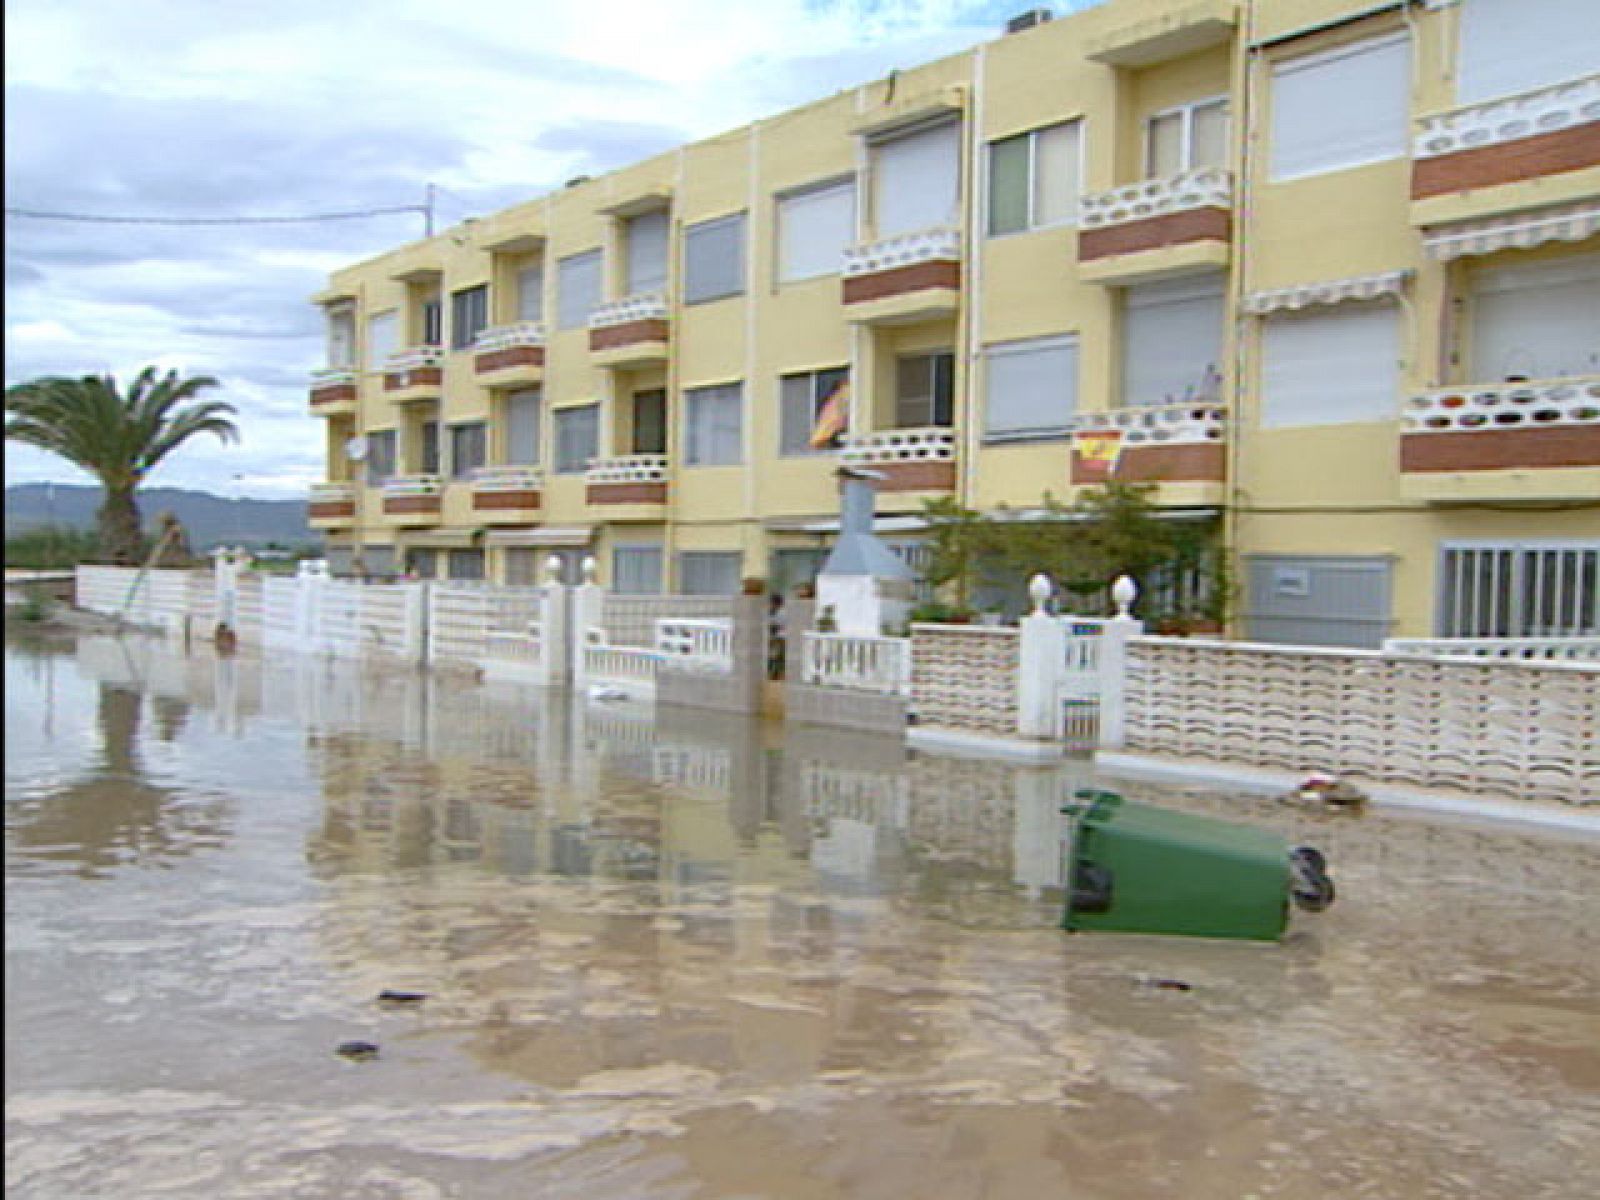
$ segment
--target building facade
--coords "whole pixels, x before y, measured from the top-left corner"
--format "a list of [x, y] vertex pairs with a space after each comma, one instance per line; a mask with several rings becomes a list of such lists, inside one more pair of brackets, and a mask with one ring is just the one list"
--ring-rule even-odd
[[[913, 557], [925, 499], [1023, 515], [1108, 479], [1150, 482], [1164, 514], [1217, 523], [1239, 583], [1231, 630], [1258, 639], [1369, 645], [1386, 636], [1593, 633], [1600, 620], [1600, 30], [1588, 0], [1111, 0], [1065, 18], [1035, 17], [993, 41], [557, 191], [339, 271], [315, 300], [327, 313], [330, 350], [309, 397], [325, 428], [328, 474], [310, 505], [336, 568], [531, 582], [545, 557], [596, 558], [602, 579], [621, 591], [734, 591], [746, 575], [788, 584], [813, 569], [837, 527], [840, 464], [880, 471], [878, 524]], [[830, 403], [848, 420], [840, 436], [813, 446]]]

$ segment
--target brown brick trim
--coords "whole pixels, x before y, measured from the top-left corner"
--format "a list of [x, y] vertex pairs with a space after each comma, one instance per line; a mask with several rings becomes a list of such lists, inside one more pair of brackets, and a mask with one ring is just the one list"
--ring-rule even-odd
[[479, 374], [520, 366], [535, 367], [543, 367], [545, 360], [545, 352], [543, 346], [517, 346], [475, 355], [474, 370]]
[[[1121, 482], [1222, 482], [1226, 477], [1226, 446], [1219, 442], [1171, 445], [1124, 447], [1109, 478]], [[1071, 458], [1071, 483], [1078, 485], [1101, 483], [1107, 480], [1107, 473], [1097, 464], [1084, 463], [1074, 447]]]
[[308, 518], [312, 520], [323, 520], [353, 518], [355, 514], [355, 503], [351, 501], [325, 501], [309, 503], [308, 508]]
[[530, 490], [474, 492], [472, 506], [475, 511], [485, 511], [509, 509], [536, 509], [541, 506], [542, 496], [540, 490]]
[[845, 278], [842, 283], [843, 303], [848, 304], [867, 302], [931, 288], [959, 289], [961, 285], [961, 266], [959, 262], [944, 260], [935, 260], [864, 275]]
[[954, 489], [956, 481], [956, 466], [953, 461], [943, 460], [896, 462], [874, 464], [872, 469], [879, 471], [885, 476], [878, 484], [878, 491], [885, 493], [916, 491], [949, 491]]
[[397, 391], [419, 386], [442, 386], [442, 368], [437, 366], [415, 368], [384, 374], [384, 391]]
[[385, 514], [401, 515], [408, 514], [438, 514], [441, 509], [441, 497], [435, 496], [408, 496], [385, 497], [383, 501], [383, 510]]
[[666, 342], [669, 337], [669, 323], [662, 319], [643, 319], [620, 324], [591, 329], [589, 335], [590, 352], [597, 352], [651, 342]]
[[1512, 141], [1414, 161], [1410, 196], [1416, 200], [1488, 186], [1518, 182], [1600, 165], [1600, 120]]
[[664, 504], [667, 499], [668, 484], [664, 482], [628, 482], [624, 483], [603, 483], [589, 484], [586, 490], [587, 502], [591, 504]]
[[1401, 437], [1400, 457], [1402, 473], [1419, 473], [1521, 468], [1600, 467], [1600, 425], [1584, 425], [1478, 431], [1443, 431], [1406, 434]]
[[1207, 240], [1227, 242], [1231, 237], [1231, 214], [1229, 210], [1215, 207], [1203, 207], [1079, 232], [1078, 241], [1078, 260], [1085, 261]]
[[357, 389], [353, 383], [341, 383], [310, 389], [310, 402], [312, 406], [321, 406], [342, 403], [355, 403], [357, 399]]

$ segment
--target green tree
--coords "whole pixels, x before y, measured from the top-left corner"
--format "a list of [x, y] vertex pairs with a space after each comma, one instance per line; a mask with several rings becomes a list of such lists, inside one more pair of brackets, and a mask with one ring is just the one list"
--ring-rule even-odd
[[170, 453], [195, 434], [212, 433], [226, 443], [238, 440], [238, 429], [229, 418], [237, 410], [223, 401], [196, 399], [219, 382], [206, 375], [181, 380], [175, 370], [160, 376], [154, 366], [143, 369], [123, 395], [112, 376], [46, 376], [7, 388], [5, 437], [54, 453], [99, 478], [104, 500], [97, 515], [101, 549], [111, 562], [130, 566], [138, 562], [141, 538], [136, 492], [149, 473]]

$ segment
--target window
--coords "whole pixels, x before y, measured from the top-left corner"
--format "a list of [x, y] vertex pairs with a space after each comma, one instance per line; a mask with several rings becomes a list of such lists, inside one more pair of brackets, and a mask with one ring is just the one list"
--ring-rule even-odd
[[451, 479], [469, 478], [473, 471], [486, 464], [486, 444], [487, 426], [481, 422], [456, 424], [450, 427], [451, 455]]
[[485, 577], [485, 557], [483, 549], [453, 548], [447, 551], [447, 564], [448, 578], [452, 580], [471, 581], [482, 581]]
[[780, 196], [777, 201], [778, 278], [785, 282], [836, 274], [840, 271], [844, 250], [856, 240], [856, 201], [855, 180], [851, 178]]
[[422, 423], [419, 428], [420, 443], [417, 470], [424, 474], [435, 474], [439, 472], [440, 454], [439, 423], [434, 419]]
[[488, 287], [480, 285], [452, 293], [451, 332], [451, 349], [458, 350], [469, 348], [488, 323]]
[[581, 473], [587, 469], [589, 460], [598, 455], [599, 408], [596, 404], [554, 410], [554, 470], [562, 474]]
[[632, 454], [666, 454], [666, 389], [649, 389], [633, 393], [632, 401]]
[[558, 327], [563, 330], [584, 328], [594, 310], [600, 306], [602, 293], [601, 251], [595, 250], [558, 260]]
[[1261, 422], [1264, 427], [1319, 425], [1390, 419], [1396, 415], [1399, 380], [1398, 358], [1400, 350], [1398, 311], [1393, 305], [1346, 303], [1305, 312], [1276, 314], [1262, 321]]
[[370, 316], [367, 323], [366, 360], [368, 369], [378, 369], [394, 354], [399, 351], [399, 314], [395, 309]]
[[685, 452], [687, 466], [735, 465], [742, 462], [742, 385], [737, 383], [691, 389], [685, 392], [686, 412]]
[[742, 555], [736, 552], [683, 552], [678, 557], [679, 591], [687, 595], [731, 595], [739, 592]]
[[619, 594], [659, 594], [662, 589], [662, 549], [658, 546], [629, 546], [619, 545], [613, 549], [612, 578], [612, 590]]
[[1125, 291], [1122, 349], [1122, 404], [1126, 406], [1169, 404], [1219, 400], [1224, 316], [1223, 283], [1218, 276], [1196, 278], [1131, 287]]
[[1446, 637], [1516, 637], [1593, 636], [1600, 633], [1600, 541], [1530, 543], [1446, 543], [1441, 547], [1438, 635]]
[[626, 294], [632, 295], [665, 291], [667, 280], [669, 217], [665, 209], [639, 215], [628, 220], [626, 236]]
[[1487, 101], [1591, 74], [1600, 62], [1600, 22], [1596, 22], [1593, 0], [1465, 0], [1461, 19], [1456, 101], [1463, 105]]
[[1078, 361], [1078, 340], [1073, 334], [992, 345], [986, 348], [986, 402], [985, 439], [996, 441], [1065, 435], [1076, 408]]
[[418, 579], [432, 579], [437, 578], [438, 563], [437, 558], [437, 551], [431, 548], [408, 548], [405, 552], [405, 559], [408, 572]]
[[517, 587], [536, 586], [540, 581], [540, 549], [532, 547], [507, 547], [503, 553], [504, 580], [508, 586]]
[[341, 369], [352, 368], [355, 364], [355, 317], [353, 309], [347, 306], [328, 309], [327, 315], [327, 363], [330, 368]]
[[1408, 152], [1410, 49], [1403, 34], [1277, 64], [1272, 70], [1271, 177], [1275, 180], [1293, 179], [1400, 157]]
[[505, 399], [506, 465], [536, 466], [541, 460], [540, 450], [542, 405], [542, 395], [539, 388], [508, 392]]
[[1470, 382], [1495, 382], [1517, 377], [1538, 380], [1600, 373], [1600, 254], [1480, 269], [1471, 277], [1471, 330]]
[[1229, 112], [1226, 98], [1218, 98], [1197, 102], [1152, 115], [1146, 122], [1146, 179], [1167, 178], [1195, 168], [1225, 166], [1227, 161]]
[[688, 305], [740, 294], [744, 291], [744, 262], [745, 216], [740, 213], [688, 227], [685, 237], [684, 251], [685, 257], [684, 300]]
[[419, 311], [421, 322], [421, 345], [435, 347], [442, 345], [442, 304], [436, 296], [422, 300]]
[[366, 435], [367, 450], [365, 462], [366, 466], [367, 484], [374, 486], [380, 485], [395, 474], [397, 436], [395, 430], [374, 431]]
[[1072, 121], [993, 142], [989, 148], [988, 232], [992, 236], [1070, 222], [1076, 220], [1081, 174], [1081, 122]]
[[898, 358], [896, 366], [896, 428], [947, 427], [953, 423], [954, 355], [950, 352], [938, 352]]
[[875, 236], [880, 239], [958, 223], [960, 160], [960, 122], [948, 121], [871, 145], [872, 216]]
[[516, 274], [516, 293], [517, 297], [516, 318], [520, 321], [543, 321], [543, 298], [544, 276], [542, 264], [535, 264], [521, 268]]
[[[822, 408], [837, 387], [848, 379], [848, 371], [845, 367], [783, 376], [780, 381], [780, 455], [789, 456], [814, 454], [824, 452], [811, 446], [810, 441]], [[831, 443], [837, 445], [837, 435]]]

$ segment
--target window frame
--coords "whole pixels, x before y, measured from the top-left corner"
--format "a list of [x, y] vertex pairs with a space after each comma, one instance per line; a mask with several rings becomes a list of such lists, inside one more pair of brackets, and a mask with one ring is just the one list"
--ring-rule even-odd
[[[985, 445], [1067, 440], [1072, 432], [1072, 419], [1079, 412], [1082, 340], [1079, 331], [1073, 330], [986, 344], [983, 348], [983, 425], [980, 437]], [[995, 430], [990, 426], [994, 392], [992, 381], [991, 363], [994, 357], [1024, 354], [1030, 349], [1040, 350], [1069, 347], [1072, 354], [1074, 371], [1071, 381], [1070, 406], [1059, 425], [1043, 425]]]
[[[1392, 298], [1370, 300], [1348, 300], [1296, 310], [1282, 310], [1261, 315], [1255, 323], [1255, 420], [1257, 428], [1263, 431], [1303, 429], [1324, 429], [1328, 427], [1391, 422], [1399, 420], [1404, 378], [1403, 360], [1406, 353], [1403, 307]], [[1340, 415], [1314, 420], [1295, 420], [1269, 416], [1268, 371], [1269, 330], [1317, 320], [1381, 312], [1388, 312], [1391, 319], [1395, 353], [1392, 362], [1392, 383], [1388, 410], [1381, 412], [1362, 410], [1352, 415]]]
[[[1319, 51], [1283, 57], [1266, 62], [1269, 102], [1266, 127], [1266, 152], [1261, 156], [1265, 181], [1271, 184], [1290, 183], [1408, 157], [1411, 153], [1412, 93], [1415, 80], [1412, 40], [1409, 31], [1401, 29], [1344, 42]], [[1375, 156], [1329, 162], [1284, 173], [1277, 166], [1279, 96], [1279, 80], [1282, 74], [1312, 69], [1398, 44], [1404, 47], [1406, 69], [1405, 88], [1406, 106], [1400, 117], [1401, 132], [1398, 149]]]
[[[588, 469], [589, 461], [599, 455], [600, 407], [598, 402], [551, 408], [552, 461], [551, 466], [552, 475], [583, 475]], [[564, 444], [562, 436], [563, 414], [588, 413], [593, 422], [593, 449], [579, 465], [574, 465], [564, 457]], [[566, 421], [574, 421], [576, 417], [567, 414]]]
[[[745, 460], [744, 443], [746, 430], [744, 385], [741, 379], [683, 389], [683, 436], [682, 441], [684, 466], [693, 468], [742, 466]], [[725, 400], [730, 389], [739, 420], [737, 446], [733, 459], [702, 460], [696, 457], [698, 448], [694, 434], [694, 425], [700, 402], [710, 399]]]
[[[987, 238], [1009, 237], [1044, 230], [1077, 227], [1080, 217], [1086, 155], [1086, 120], [1080, 115], [990, 140], [986, 143], [983, 161], [983, 227]], [[1039, 135], [1049, 131], [1075, 125], [1077, 132], [1077, 151], [1075, 204], [1071, 216], [1049, 221], [1039, 221], [1037, 217]], [[1022, 228], [997, 231], [994, 227], [994, 188], [993, 154], [997, 146], [1028, 138], [1028, 161], [1026, 185], [1026, 217]]]
[[450, 331], [450, 350], [455, 351], [470, 350], [479, 334], [489, 327], [489, 288], [487, 284], [477, 284], [451, 292]]
[[[397, 475], [399, 438], [398, 429], [371, 430], [365, 434], [367, 449], [365, 460], [365, 480], [367, 486], [379, 486]], [[380, 444], [386, 448], [386, 469], [379, 469], [384, 466], [373, 452]]]
[[[822, 456], [835, 452], [841, 435], [836, 435], [831, 446], [816, 448], [809, 445], [810, 432], [814, 430], [823, 405], [832, 389], [825, 391], [820, 386], [821, 377], [838, 374], [848, 384], [850, 376], [849, 363], [834, 367], [827, 367], [783, 373], [779, 376], [778, 453], [779, 458], [801, 458]], [[810, 410], [807, 425], [807, 441], [801, 448], [786, 448], [785, 440], [787, 411], [786, 385], [790, 380], [807, 380], [809, 386], [808, 405]]]
[[[953, 347], [897, 355], [895, 360], [894, 429], [954, 428], [955, 411], [955, 352]], [[924, 360], [929, 362], [928, 420], [912, 424], [904, 423], [902, 413], [906, 398], [900, 390], [906, 364]], [[949, 420], [943, 423], [937, 421], [940, 396], [940, 366], [945, 365], [944, 375], [948, 390], [947, 402], [949, 410]]]
[[[861, 197], [856, 173], [852, 172], [774, 192], [773, 200], [773, 283], [778, 286], [841, 275], [846, 251], [857, 242], [859, 234]], [[790, 274], [785, 270], [785, 205], [793, 201], [805, 199], [836, 191], [847, 195], [850, 213], [846, 235], [840, 246], [838, 260], [831, 270], [807, 274]]]
[[[604, 301], [605, 282], [604, 277], [604, 254], [601, 248], [595, 247], [556, 259], [556, 298], [555, 327], [561, 332], [587, 329], [589, 321]], [[592, 262], [594, 275], [593, 305], [572, 323], [568, 323], [569, 314], [565, 305], [571, 290], [564, 274], [581, 263], [586, 266]]]
[[[682, 264], [683, 272], [681, 290], [683, 305], [690, 306], [710, 303], [747, 294], [749, 287], [749, 233], [747, 215], [744, 209], [685, 226], [682, 239]], [[733, 275], [731, 290], [697, 293], [693, 257], [695, 240], [734, 224], [738, 227], [737, 250], [737, 268]]]
[[[486, 421], [476, 420], [452, 423], [447, 427], [449, 431], [449, 479], [453, 481], [470, 480], [475, 471], [488, 464], [488, 437], [489, 427]], [[476, 453], [477, 461], [463, 469], [462, 463], [463, 437], [475, 433], [477, 438]], [[469, 443], [465, 448], [472, 449]]]
[[[1170, 175], [1157, 176], [1153, 169], [1151, 129], [1156, 121], [1175, 116], [1180, 117], [1180, 165], [1174, 176], [1201, 168], [1194, 161], [1194, 129], [1196, 115], [1201, 109], [1221, 105], [1228, 122], [1228, 141], [1231, 142], [1233, 117], [1228, 93], [1220, 93], [1154, 111], [1146, 115], [1142, 124], [1144, 176], [1146, 180], [1174, 177]], [[1223, 163], [1205, 165], [1223, 168], [1227, 166], [1226, 144]]]

